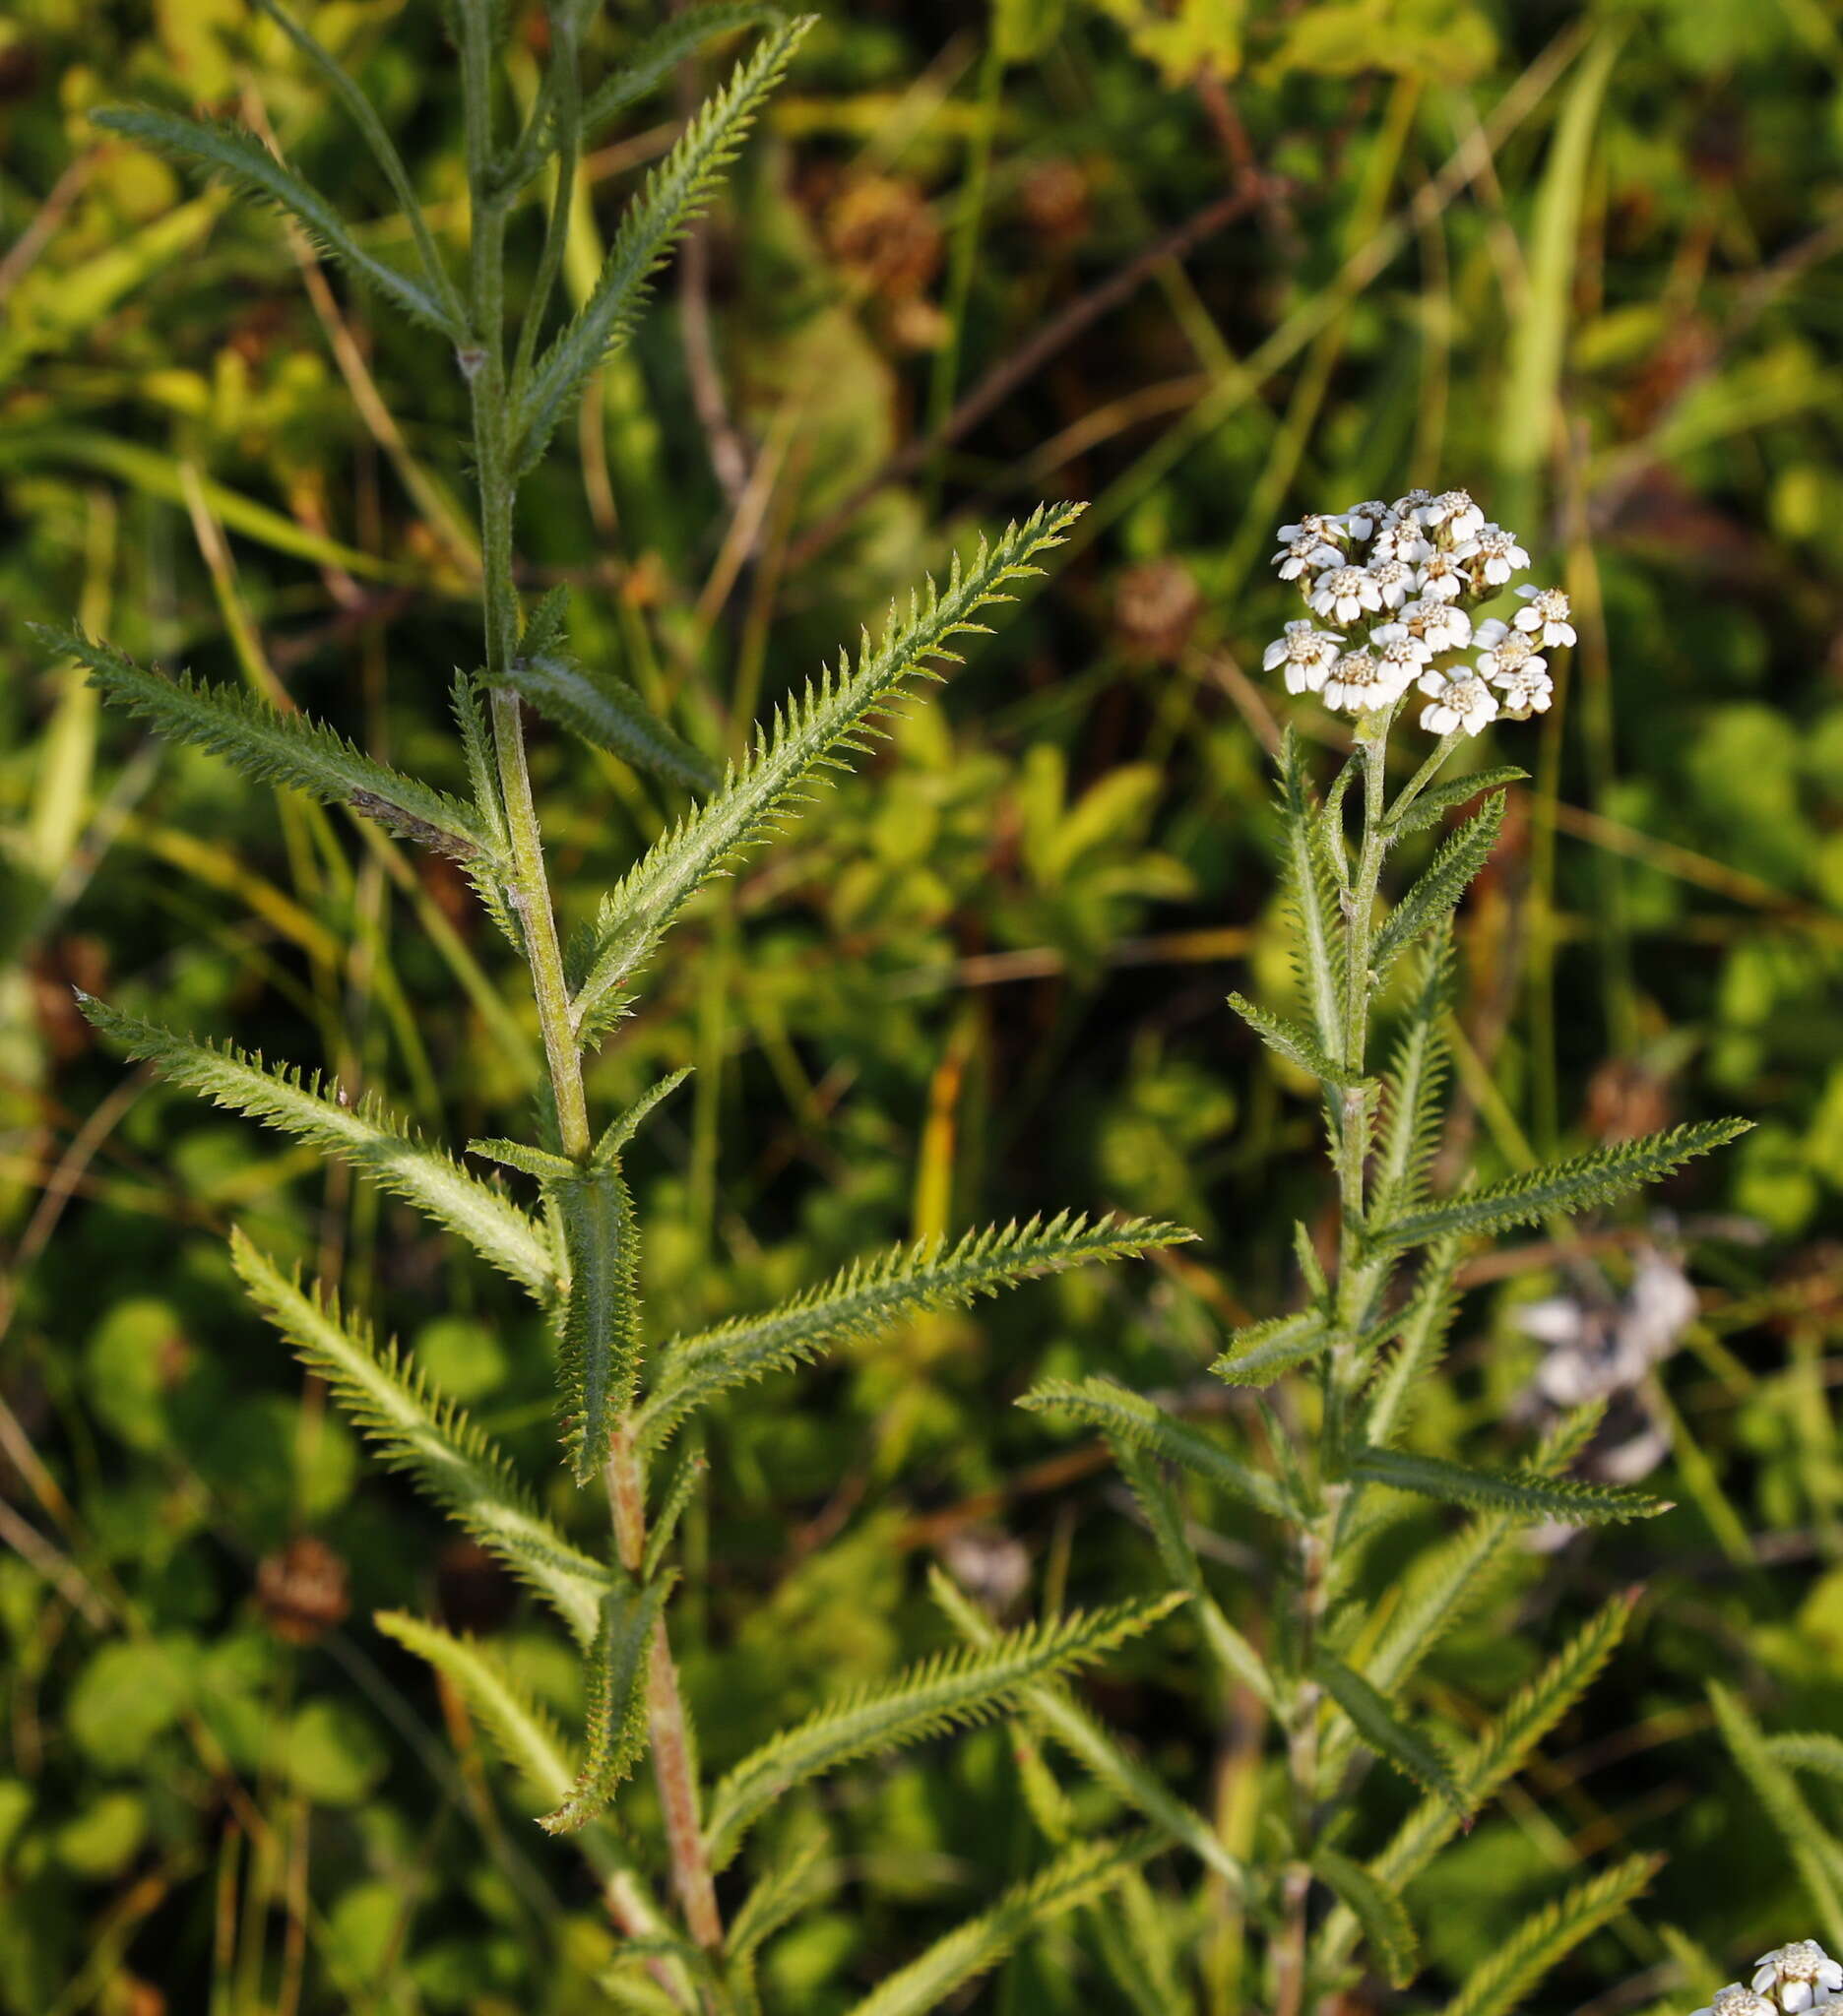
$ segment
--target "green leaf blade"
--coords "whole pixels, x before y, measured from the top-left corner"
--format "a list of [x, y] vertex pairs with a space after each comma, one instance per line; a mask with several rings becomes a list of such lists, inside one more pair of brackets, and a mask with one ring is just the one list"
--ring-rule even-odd
[[1426, 870], [1401, 899], [1374, 937], [1370, 966], [1379, 978], [1411, 944], [1449, 916], [1493, 851], [1501, 830], [1506, 802], [1500, 794], [1494, 794], [1478, 813], [1458, 827], [1439, 847]]
[[1459, 1820], [1466, 1820], [1463, 1793], [1444, 1754], [1430, 1739], [1398, 1718], [1387, 1700], [1353, 1669], [1322, 1651], [1312, 1665], [1312, 1674], [1348, 1719], [1360, 1742], [1422, 1790], [1440, 1799]]
[[1483, 1471], [1420, 1454], [1367, 1447], [1360, 1453], [1352, 1466], [1351, 1476], [1365, 1482], [1382, 1484], [1447, 1503], [1499, 1513], [1524, 1523], [1555, 1521], [1572, 1524], [1616, 1523], [1658, 1515], [1672, 1508], [1668, 1502], [1632, 1489], [1587, 1483], [1531, 1471], [1507, 1472]]
[[433, 1393], [419, 1371], [389, 1346], [381, 1346], [367, 1326], [343, 1313], [336, 1298], [323, 1291], [309, 1292], [237, 1230], [231, 1240], [232, 1263], [252, 1299], [304, 1362], [326, 1379], [340, 1405], [394, 1465], [411, 1471], [420, 1488], [557, 1611], [583, 1645], [595, 1637], [611, 1578], [605, 1566], [572, 1545], [540, 1511], [507, 1457], [458, 1406]]
[[932, 662], [953, 659], [956, 638], [984, 627], [977, 618], [1015, 583], [1040, 572], [1038, 558], [1061, 542], [1077, 509], [1045, 507], [990, 546], [984, 543], [965, 567], [956, 557], [947, 588], [913, 597], [907, 617], [893, 617], [879, 646], [865, 639], [855, 668], [844, 661], [784, 705], [720, 789], [653, 846], [605, 901], [574, 963], [581, 976], [573, 1011], [585, 1042], [604, 1032], [623, 1011], [620, 995], [694, 892], [756, 844], [798, 792], [819, 781], [823, 771], [879, 730], [877, 721], [915, 678], [939, 678]]
[[572, 1474], [578, 1483], [590, 1483], [603, 1466], [616, 1418], [628, 1412], [639, 1386], [642, 1353], [638, 1277], [638, 1228], [631, 1193], [616, 1166], [586, 1167], [546, 1186], [562, 1230], [569, 1277], [560, 1311], [560, 1373], [565, 1399], [565, 1438]]
[[80, 994], [78, 1001], [89, 1021], [135, 1058], [149, 1062], [162, 1078], [308, 1143], [407, 1201], [457, 1234], [540, 1300], [548, 1300], [557, 1285], [555, 1260], [542, 1229], [499, 1189], [480, 1180], [405, 1128], [368, 1098], [352, 1105], [323, 1091], [319, 1079], [222, 1044], [201, 1043]]
[[722, 782], [719, 768], [682, 739], [649, 708], [633, 688], [611, 673], [594, 672], [559, 654], [520, 657], [500, 676], [500, 682], [547, 719], [570, 731], [589, 746], [604, 750], [636, 768], [647, 770], [690, 791], [710, 792]]
[[547, 1833], [560, 1834], [578, 1831], [604, 1810], [638, 1760], [645, 1741], [645, 1668], [653, 1648], [669, 1580], [661, 1580], [639, 1590], [610, 1591], [603, 1603], [601, 1619], [587, 1668], [588, 1693], [584, 1762], [567, 1797], [538, 1822]]

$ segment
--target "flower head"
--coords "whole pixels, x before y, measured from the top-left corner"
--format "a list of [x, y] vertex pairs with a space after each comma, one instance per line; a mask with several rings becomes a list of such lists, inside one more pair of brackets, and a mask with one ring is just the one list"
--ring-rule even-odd
[[1399, 609], [1415, 589], [1416, 569], [1404, 559], [1386, 558], [1371, 559], [1366, 569], [1376, 586], [1382, 604], [1390, 610]]
[[1752, 1992], [1757, 1995], [1771, 1997], [1787, 2016], [1802, 2016], [1802, 2012], [1823, 2006], [1843, 1990], [1843, 1966], [1830, 1958], [1816, 1941], [1805, 1940], [1790, 1943], [1761, 1956], [1752, 1979]]
[[1465, 566], [1453, 553], [1440, 548], [1429, 552], [1417, 570], [1416, 585], [1419, 596], [1425, 599], [1455, 600], [1470, 591], [1471, 585]]
[[1376, 532], [1366, 557], [1372, 567], [1384, 561], [1399, 560], [1411, 566], [1418, 566], [1433, 550], [1422, 527], [1410, 518], [1385, 524]]
[[1481, 589], [1500, 587], [1508, 583], [1513, 573], [1530, 566], [1529, 556], [1513, 535], [1495, 524], [1485, 524], [1453, 548], [1453, 559], [1469, 562], [1474, 581]]
[[1277, 536], [1283, 544], [1309, 538], [1336, 548], [1351, 536], [1344, 516], [1333, 514], [1306, 514], [1297, 524], [1281, 526]]
[[1537, 654], [1535, 643], [1526, 632], [1511, 629], [1499, 619], [1493, 618], [1478, 626], [1475, 639], [1481, 647], [1477, 662], [1480, 673], [1497, 683], [1501, 677], [1522, 674], [1547, 674], [1547, 662]]
[[1780, 2016], [1774, 2005], [1741, 1984], [1731, 1984], [1717, 1992], [1708, 2006], [1695, 2012], [1693, 2016]]
[[1438, 669], [1428, 669], [1419, 680], [1421, 691], [1429, 696], [1430, 704], [1421, 712], [1421, 726], [1441, 735], [1461, 728], [1469, 735], [1476, 735], [1498, 715], [1498, 702], [1482, 679], [1467, 672], [1454, 676]]
[[1365, 568], [1344, 564], [1330, 570], [1320, 577], [1309, 597], [1309, 604], [1320, 616], [1343, 625], [1357, 622], [1365, 610], [1379, 611], [1382, 606], [1380, 590], [1373, 576]]
[[1367, 541], [1373, 535], [1396, 522], [1390, 506], [1380, 500], [1370, 498], [1353, 506], [1340, 515], [1343, 524], [1353, 538], [1360, 542]]
[[1299, 534], [1272, 556], [1272, 563], [1276, 565], [1283, 580], [1294, 580], [1310, 570], [1341, 566], [1344, 559], [1343, 553], [1314, 535]]
[[1407, 691], [1422, 674], [1431, 655], [1425, 644], [1403, 625], [1392, 623], [1378, 626], [1371, 632], [1369, 648], [1388, 677], [1395, 683], [1398, 695]]
[[1343, 637], [1317, 630], [1308, 618], [1287, 622], [1282, 637], [1267, 647], [1263, 659], [1263, 668], [1270, 671], [1285, 665], [1287, 690], [1294, 693], [1322, 690], [1328, 672], [1343, 647]]
[[1424, 488], [1416, 488], [1397, 498], [1389, 508], [1390, 514], [1399, 521], [1420, 522], [1422, 512], [1434, 503], [1433, 494]]
[[1420, 522], [1430, 530], [1444, 528], [1449, 537], [1457, 544], [1473, 538], [1485, 524], [1484, 515], [1466, 490], [1456, 489], [1445, 492], [1424, 504], [1418, 511]]
[[1406, 687], [1398, 681], [1397, 669], [1364, 648], [1342, 654], [1332, 666], [1322, 689], [1326, 704], [1358, 716], [1393, 706]]
[[1473, 625], [1467, 613], [1450, 603], [1435, 599], [1417, 599], [1404, 603], [1397, 619], [1425, 643], [1430, 656], [1466, 648], [1473, 640]]
[[1569, 619], [1571, 611], [1568, 597], [1559, 589], [1539, 589], [1529, 584], [1522, 584], [1515, 593], [1526, 601], [1526, 606], [1516, 612], [1513, 620], [1515, 627], [1530, 634], [1544, 647], [1572, 646], [1577, 642], [1576, 633]]

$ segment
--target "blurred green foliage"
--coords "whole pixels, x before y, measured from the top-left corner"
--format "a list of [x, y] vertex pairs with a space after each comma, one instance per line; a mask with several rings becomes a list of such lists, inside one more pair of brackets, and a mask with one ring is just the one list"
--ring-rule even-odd
[[[1786, 1852], [1714, 1732], [1704, 1686], [1737, 1688], [1766, 1727], [1834, 1728], [1843, 1711], [1843, 1464], [1828, 1401], [1843, 1261], [1843, 24], [1825, 0], [1004, 0], [829, 9], [723, 209], [632, 348], [598, 380], [519, 530], [533, 582], [573, 585], [576, 648], [639, 683], [712, 747], [872, 613], [950, 533], [1045, 493], [1096, 500], [1054, 589], [677, 939], [640, 1016], [596, 1066], [600, 1094], [698, 1064], [637, 1159], [662, 1319], [689, 1325], [788, 1292], [861, 1249], [1070, 1200], [1186, 1219], [1207, 1241], [1155, 1274], [1080, 1277], [945, 1320], [730, 1405], [689, 1544], [716, 1565], [687, 1630], [755, 1645], [754, 1691], [717, 1705], [687, 1680], [718, 1767], [822, 1692], [885, 1671], [939, 1631], [920, 1592], [944, 1547], [995, 1572], [1023, 1545], [1026, 1604], [1106, 1599], [1143, 1580], [1150, 1544], [1115, 1514], [1104, 1468], [1008, 1404], [1034, 1377], [1111, 1371], [1147, 1390], [1195, 1379], [1224, 1319], [1285, 1305], [1292, 1219], [1322, 1222], [1316, 1120], [1303, 1085], [1277, 1080], [1221, 998], [1287, 986], [1260, 744], [1272, 731], [1259, 648], [1293, 610], [1264, 568], [1271, 527], [1294, 509], [1462, 481], [1518, 527], [1574, 601], [1583, 642], [1540, 740], [1535, 786], [1463, 921], [1460, 1124], [1488, 1163], [1731, 1108], [1758, 1130], [1672, 1197], [1704, 1310], [1663, 1374], [1668, 1519], [1530, 1556], [1428, 1668], [1421, 1705], [1470, 1728], [1614, 1587], [1644, 1588], [1636, 1627], [1581, 1712], [1414, 1904], [1439, 1967], [1457, 1976], [1579, 1859], [1662, 1849], [1671, 1858], [1640, 1911], [1621, 1917], [1544, 1989], [1540, 2009], [1690, 2005], [1681, 1925], [1728, 1977], [1737, 1957], [1809, 1929]], [[150, 1090], [91, 1042], [69, 988], [326, 1062], [459, 1137], [503, 1131], [534, 1087], [534, 1033], [485, 1004], [504, 955], [441, 864], [343, 837], [187, 751], [157, 750], [46, 664], [22, 627], [78, 612], [142, 657], [281, 690], [408, 764], [441, 734], [452, 664], [473, 651], [460, 383], [337, 282], [311, 291], [274, 221], [183, 188], [131, 148], [99, 144], [85, 114], [103, 100], [198, 103], [268, 122], [293, 158], [361, 211], [374, 192], [317, 83], [235, 0], [16, 0], [0, 27], [0, 2007], [41, 2015], [600, 2007], [594, 1978], [610, 1948], [572, 1862], [494, 1802], [476, 1744], [369, 1624], [387, 1604], [493, 1633], [532, 1686], [568, 1718], [576, 1670], [505, 1581], [393, 1481], [362, 1470], [349, 1434], [237, 1296], [222, 1249], [232, 1220], [392, 1310], [417, 1356], [534, 1465], [551, 1446], [547, 1341], [537, 1318], [451, 1264], [425, 1228], [183, 1095]], [[852, 1880], [834, 1909], [769, 1951], [776, 2006], [823, 2014], [1024, 1865], [1031, 1845], [1003, 1733], [858, 1775], [831, 1809]], [[408, 155], [437, 230], [452, 228], [460, 154], [453, 69], [435, 8], [341, 0], [302, 10], [365, 84]], [[1109, 1713], [1195, 1796], [1251, 1834], [1263, 1794], [1200, 1697], [1181, 1617], [1106, 1682]], [[647, 786], [558, 736], [536, 743], [567, 914], [576, 916], [659, 827]], [[1540, 1350], [1508, 1310], [1579, 1278], [1546, 1241], [1468, 1301], [1465, 1344], [1418, 1418], [1438, 1454], [1518, 1392]], [[1092, 2001], [1076, 1947], [1034, 1950], [984, 1990], [983, 2008], [1072, 2011]], [[669, 91], [589, 165], [604, 213], [670, 140]], [[1156, 261], [1090, 318], [1088, 298], [1161, 237], [1232, 191], [1245, 200], [1178, 260]], [[1248, 1532], [1217, 1538], [1257, 1632], [1263, 1568]], [[756, 481], [728, 496], [713, 471], [713, 427], [749, 442]], [[1234, 1923], [1221, 1927], [1217, 2009], [1237, 2001]]]

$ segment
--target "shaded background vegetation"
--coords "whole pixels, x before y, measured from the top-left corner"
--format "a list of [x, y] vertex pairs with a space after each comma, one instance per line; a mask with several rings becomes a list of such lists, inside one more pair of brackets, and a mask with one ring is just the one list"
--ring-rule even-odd
[[[1298, 508], [1337, 507], [1417, 483], [1471, 486], [1574, 598], [1581, 642], [1556, 712], [1493, 758], [1537, 774], [1463, 918], [1463, 1095], [1446, 1165], [1737, 1109], [1757, 1128], [1659, 1208], [1591, 1228], [1587, 1255], [1513, 1248], [1476, 1282], [1449, 1372], [1416, 1433], [1437, 1452], [1512, 1408], [1543, 1349], [1510, 1312], [1520, 1302], [1620, 1286], [1641, 1240], [1681, 1249], [1702, 1303], [1643, 1399], [1675, 1449], [1659, 1475], [1679, 1510], [1634, 1531], [1535, 1553], [1428, 1667], [1420, 1705], [1468, 1727], [1611, 1588], [1643, 1590], [1637, 1626], [1584, 1710], [1413, 1898], [1438, 1972], [1458, 1975], [1557, 1880], [1618, 1849], [1663, 1849], [1670, 1861], [1641, 1910], [1621, 1918], [1546, 1988], [1542, 2008], [1682, 2006], [1663, 1926], [1734, 1961], [1809, 1928], [1779, 1843], [1709, 1728], [1703, 1683], [1743, 1686], [1767, 1724], [1825, 1725], [1843, 1708], [1843, 1464], [1828, 1407], [1843, 1278], [1843, 27], [1828, 0], [1072, 0], [829, 8], [727, 199], [533, 489], [520, 527], [533, 587], [567, 581], [578, 650], [620, 667], [711, 749], [969, 533], [1044, 495], [1094, 500], [1055, 585], [676, 939], [640, 1015], [594, 1068], [607, 1099], [696, 1063], [636, 1172], [661, 1321], [694, 1323], [793, 1289], [865, 1247], [1064, 1202], [1187, 1220], [1205, 1235], [1162, 1266], [1037, 1289], [729, 1406], [690, 1544], [712, 1565], [682, 1627], [707, 1751], [720, 1763], [810, 1700], [937, 1637], [921, 1569], [943, 1554], [1026, 1606], [1132, 1588], [1150, 1550], [1087, 1446], [1005, 1404], [1036, 1375], [1103, 1370], [1182, 1393], [1221, 1326], [1282, 1305], [1292, 1222], [1329, 1207], [1304, 1083], [1281, 1080], [1223, 1010], [1231, 984], [1279, 998], [1290, 987], [1265, 815], [1263, 645], [1291, 610], [1268, 534]], [[442, 864], [345, 831], [336, 850], [267, 790], [101, 721], [80, 680], [24, 637], [75, 611], [135, 654], [288, 696], [375, 748], [440, 764], [446, 681], [475, 650], [461, 387], [276, 222], [187, 186], [84, 114], [105, 99], [199, 102], [267, 125], [321, 184], [362, 207], [367, 168], [319, 90], [236, 0], [18, 0], [0, 26], [0, 2007], [56, 2011], [590, 2008], [609, 1934], [576, 1874], [499, 1807], [477, 1745], [366, 1617], [384, 1603], [496, 1633], [535, 1685], [574, 1714], [575, 1668], [484, 1558], [371, 1472], [350, 1436], [239, 1300], [222, 1234], [233, 1221], [374, 1292], [433, 1374], [536, 1466], [550, 1447], [548, 1341], [415, 1224], [248, 1128], [149, 1084], [95, 1047], [70, 987], [333, 1067], [459, 1137], [501, 1131], [535, 1088], [536, 1031], [493, 1004], [505, 958]], [[822, 2013], [1032, 1853], [1002, 1733], [858, 1774], [832, 1813], [852, 1883], [770, 1957], [782, 2006]], [[452, 60], [432, 5], [327, 0], [315, 29], [362, 76], [451, 232], [462, 193]], [[1263, 1789], [1247, 1758], [1246, 1706], [1206, 1700], [1180, 1619], [1095, 1691], [1186, 1785], [1251, 1838]], [[643, 782], [540, 730], [535, 749], [564, 910], [577, 915], [660, 825]], [[1094, 1991], [1077, 1954], [1026, 1955], [985, 1987], [980, 2007], [1072, 2010]], [[587, 167], [605, 220], [677, 127], [669, 92]], [[1213, 1543], [1239, 1621], [1258, 1631], [1266, 1566], [1250, 1528]], [[699, 1643], [759, 1655], [701, 1690]], [[515, 40], [540, 46], [541, 9], [515, 6]], [[570, 264], [579, 288], [599, 247], [585, 226]]]

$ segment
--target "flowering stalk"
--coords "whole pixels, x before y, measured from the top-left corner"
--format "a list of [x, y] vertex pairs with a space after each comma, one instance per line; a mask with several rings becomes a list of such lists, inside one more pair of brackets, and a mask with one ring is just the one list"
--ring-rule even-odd
[[[1518, 539], [1458, 491], [1370, 502], [1282, 528], [1275, 563], [1308, 605], [1264, 655], [1289, 688], [1353, 718], [1352, 751], [1320, 800], [1295, 730], [1279, 753], [1282, 854], [1304, 1008], [1303, 1021], [1232, 995], [1231, 1003], [1270, 1049], [1320, 1086], [1339, 1199], [1338, 1252], [1329, 1270], [1298, 1228], [1305, 1306], [1234, 1333], [1212, 1370], [1239, 1389], [1289, 1388], [1287, 1412], [1258, 1399], [1266, 1448], [1244, 1455], [1108, 1381], [1047, 1382], [1026, 1403], [1099, 1426], [1113, 1444], [1176, 1584], [1188, 1592], [1223, 1676], [1267, 1705], [1281, 1739], [1287, 1797], [1279, 1853], [1236, 1875], [1270, 1939], [1272, 2016], [1305, 2016], [1342, 1992], [1358, 1945], [1398, 1985], [1415, 1974], [1415, 1941], [1401, 1888], [1480, 1806], [1546, 1723], [1527, 1713], [1460, 1758], [1405, 1713], [1403, 1690], [1426, 1652], [1489, 1588], [1488, 1569], [1519, 1524], [1641, 1518], [1665, 1508], [1653, 1497], [1574, 1481], [1564, 1474], [1595, 1426], [1592, 1410], [1576, 1411], [1524, 1468], [1487, 1469], [1424, 1457], [1400, 1447], [1417, 1388], [1439, 1362], [1465, 1238], [1603, 1203], [1732, 1137], [1737, 1123], [1719, 1122], [1606, 1148], [1498, 1183], [1429, 1195], [1448, 1043], [1452, 915], [1497, 838], [1511, 767], [1440, 783], [1447, 760], [1489, 724], [1547, 711], [1553, 694], [1545, 653], [1574, 641], [1564, 596], [1524, 586], [1503, 614], [1484, 613], [1529, 562]], [[1285, 1529], [1290, 1571], [1262, 1652], [1215, 1598], [1162, 1460], [1206, 1488], [1238, 1499]], [[1466, 1508], [1472, 1524], [1382, 1620], [1368, 1613], [1361, 1581], [1382, 1492], [1406, 1492]], [[1642, 1857], [1588, 1881], [1538, 1922], [1467, 2012], [1507, 2012], [1539, 1973], [1643, 1886], [1652, 1866]], [[1370, 1758], [1415, 1782], [1425, 1799], [1391, 1843], [1362, 1862], [1347, 1853], [1352, 1805]], [[1535, 1697], [1544, 1714], [1581, 1690], [1624, 1621], [1611, 1606], [1541, 1676]], [[1385, 901], [1385, 872], [1396, 844], [1477, 800], [1409, 887]], [[1413, 694], [1433, 747], [1390, 799], [1389, 740]], [[1387, 1070], [1373, 1062], [1373, 1031], [1384, 986], [1418, 965]], [[1155, 1814], [1171, 1838], [1196, 1845], [1181, 1815]], [[1397, 1293], [1401, 1261], [1422, 1253], [1419, 1278]]]

